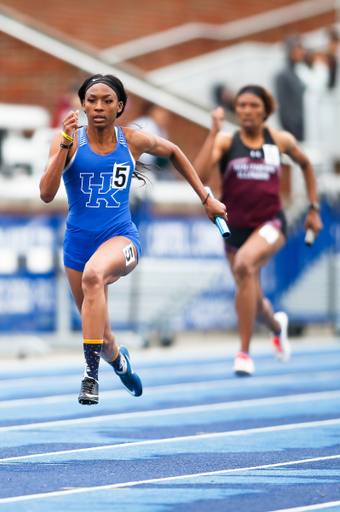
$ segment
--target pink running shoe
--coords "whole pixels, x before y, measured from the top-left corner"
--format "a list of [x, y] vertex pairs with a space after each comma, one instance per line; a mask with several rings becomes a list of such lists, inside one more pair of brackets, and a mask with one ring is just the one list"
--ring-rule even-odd
[[235, 360], [233, 370], [237, 375], [242, 376], [252, 375], [254, 371], [254, 364], [253, 360], [248, 354], [241, 352], [237, 354], [236, 353]]
[[271, 332], [271, 339], [277, 361], [283, 362], [287, 362], [290, 358], [291, 352], [291, 347], [287, 337], [288, 325], [288, 317], [286, 313], [282, 312], [278, 312], [274, 314], [274, 319], [278, 322], [281, 328], [281, 332], [278, 336]]

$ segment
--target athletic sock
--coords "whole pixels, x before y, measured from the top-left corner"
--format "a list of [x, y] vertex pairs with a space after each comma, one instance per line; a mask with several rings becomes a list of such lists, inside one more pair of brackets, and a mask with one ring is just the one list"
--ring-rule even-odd
[[119, 350], [118, 348], [116, 356], [110, 361], [107, 362], [113, 367], [116, 372], [121, 373], [125, 373], [127, 369], [127, 365], [126, 360], [123, 354], [121, 354]]
[[94, 340], [84, 339], [83, 341], [83, 345], [85, 361], [85, 376], [92, 378], [98, 381], [98, 372], [103, 343], [103, 339], [98, 340]]

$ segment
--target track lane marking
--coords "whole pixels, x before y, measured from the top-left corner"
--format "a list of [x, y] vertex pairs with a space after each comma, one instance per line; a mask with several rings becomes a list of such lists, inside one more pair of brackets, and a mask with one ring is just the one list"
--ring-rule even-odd
[[142, 417], [174, 415], [186, 413], [191, 413], [232, 409], [236, 409], [246, 407], [252, 407], [281, 404], [286, 403], [293, 403], [309, 401], [331, 399], [340, 397], [340, 391], [331, 391], [293, 395], [263, 398], [219, 403], [166, 409], [160, 409], [144, 411], [138, 411], [130, 413], [122, 413], [78, 418], [66, 420], [59, 420], [48, 422], [42, 422], [8, 426], [4, 427], [0, 427], [0, 433], [2, 432], [26, 430], [30, 430], [42, 427], [66, 426], [76, 424], [102, 422]]
[[322, 510], [326, 508], [330, 508], [336, 506], [340, 506], [340, 501], [333, 501], [335, 502], [331, 502], [316, 504], [315, 505], [303, 506], [294, 508], [275, 510], [269, 512], [305, 512], [315, 510]]
[[[236, 472], [256, 470], [281, 467], [298, 464], [302, 464], [327, 460], [338, 459], [340, 458], [340, 454], [337, 455], [292, 461], [287, 462], [243, 468], [234, 468], [232, 469], [183, 475], [146, 480], [126, 482], [115, 484], [111, 484], [103, 486], [87, 487], [69, 490], [38, 494], [5, 498], [0, 499], [0, 503], [6, 503], [31, 500], [35, 499], [50, 498], [63, 495], [78, 494], [82, 493], [99, 491], [109, 489], [122, 488], [168, 481], [180, 480], [205, 476], [211, 476], [221, 474], [227, 474]], [[285, 512], [283, 511], [272, 511], [275, 512]], [[292, 509], [296, 512], [297, 512], [297, 509]]]
[[51, 457], [58, 455], [66, 455], [74, 453], [81, 453], [126, 448], [141, 446], [150, 446], [160, 444], [182, 442], [182, 441], [186, 442], [190, 440], [195, 440], [209, 439], [225, 437], [239, 437], [239, 436], [255, 434], [311, 428], [322, 426], [340, 425], [340, 418], [336, 419], [326, 420], [322, 420], [311, 422], [289, 424], [240, 430], [222, 432], [216, 433], [202, 434], [169, 438], [156, 439], [124, 443], [109, 445], [97, 446], [86, 448], [43, 453], [0, 459], [0, 465], [15, 461], [23, 461], [36, 458]]
[[[340, 379], [340, 371], [324, 372], [317, 372], [301, 374], [284, 374], [277, 376], [268, 376], [254, 377], [248, 380], [242, 380], [242, 388], [252, 387], [264, 385], [268, 385], [268, 381], [270, 378], [270, 385], [287, 384], [294, 383], [298, 380], [301, 385], [302, 374], [305, 381], [313, 380], [313, 382], [328, 381], [334, 382], [336, 378]], [[145, 393], [159, 394], [182, 391], [202, 390], [211, 389], [224, 388], [228, 387], [229, 389], [240, 388], [240, 379], [231, 378], [233, 379], [213, 380], [174, 384], [168, 384], [156, 386], [148, 386], [143, 389]], [[13, 407], [46, 403], [63, 403], [66, 401], [75, 401], [75, 393], [63, 395], [54, 395], [39, 397], [20, 399], [13, 399], [0, 401], [0, 408]], [[101, 391], [100, 396], [108, 398], [126, 395], [125, 389], [113, 389], [115, 390]]]
[[[0, 433], [15, 430], [27, 430], [49, 426], [60, 426], [83, 423], [103, 422], [108, 421], [137, 418], [142, 417], [174, 415], [186, 413], [191, 413], [235, 409], [246, 407], [252, 407], [281, 404], [284, 403], [293, 403], [320, 400], [340, 398], [340, 390], [331, 391], [293, 395], [244, 400], [211, 404], [164, 409], [160, 409], [144, 411], [138, 411], [130, 413], [122, 413], [106, 415], [78, 418], [67, 420], [58, 420], [50, 422], [43, 422], [18, 425], [14, 425], [6, 427], [0, 427]], [[122, 393], [126, 395], [125, 389]]]
[[[198, 368], [201, 373], [205, 373], [212, 374], [217, 372], [225, 373], [228, 362], [226, 362], [215, 362], [209, 363], [205, 362], [201, 364], [180, 365], [167, 367], [148, 367], [134, 368], [140, 372], [145, 372], [152, 371], [164, 378], [164, 370], [168, 370], [168, 375], [178, 377], [189, 374], [196, 375]], [[56, 379], [61, 378], [65, 381], [72, 381], [76, 379], [80, 379], [83, 372], [83, 366], [82, 369], [77, 372], [61, 375], [43, 376], [19, 377], [11, 379], [4, 379], [0, 380], [1, 384], [5, 387], [11, 387], [16, 384], [21, 386], [38, 385], [36, 384], [42, 385], [51, 383], [55, 383]], [[114, 375], [109, 366], [108, 369], [100, 371], [101, 377]], [[331, 366], [335, 365], [333, 362]]]
[[[231, 383], [226, 380], [211, 380], [203, 382], [194, 382], [179, 384], [173, 384], [161, 386], [149, 386], [144, 388], [144, 393], [157, 395], [158, 394], [170, 393], [188, 391], [186, 392], [201, 390], [227, 388], [235, 387], [239, 388], [239, 381]], [[36, 405], [60, 403], [65, 403], [65, 401], [75, 401], [74, 393], [65, 395], [56, 395], [32, 398], [23, 398], [0, 401], [0, 409]], [[106, 398], [121, 396], [126, 396], [126, 392], [123, 388], [109, 391], [101, 391], [99, 396]], [[334, 382], [333, 376], [331, 372], [325, 372], [320, 378], [324, 377], [328, 380]], [[306, 396], [321, 393], [339, 393], [338, 389], [333, 391], [322, 391], [314, 393], [308, 393], [302, 395]], [[251, 381], [252, 387], [262, 384], [258, 382], [254, 382], [255, 378]], [[289, 377], [288, 382], [295, 382], [295, 378], [291, 379]], [[278, 384], [287, 384], [280, 379]], [[340, 372], [334, 372], [340, 378]], [[287, 395], [290, 396], [300, 396], [298, 395]], [[315, 381], [314, 373], [313, 377]]]
[[[55, 383], [58, 378], [62, 378], [63, 382], [72, 381], [80, 379], [81, 372], [72, 374], [37, 377], [26, 377], [11, 379], [0, 379], [3, 389], [9, 388], [10, 390], [14, 386], [26, 387], [32, 385], [36, 387]], [[221, 367], [220, 373], [230, 373], [228, 378], [223, 379], [224, 382], [240, 382], [240, 379], [236, 378], [227, 366], [228, 362], [224, 363], [218, 363], [206, 364], [202, 369], [202, 365], [164, 368], [170, 370], [168, 376], [178, 378], [188, 375], [188, 371], [191, 370], [190, 376], [197, 374], [197, 367], [202, 374], [206, 368], [208, 375], [216, 373], [216, 366]], [[305, 364], [298, 373], [285, 374], [287, 373], [270, 374], [252, 377], [251, 382], [255, 382], [274, 378], [278, 379], [283, 378], [297, 378], [320, 375], [334, 374], [340, 378], [340, 371], [335, 369], [328, 371], [324, 369], [321, 371], [315, 371], [311, 369], [305, 372]], [[163, 368], [156, 369], [152, 368], [148, 369], [159, 375], [164, 376]], [[108, 371], [102, 372], [102, 377], [109, 377], [112, 372]], [[243, 379], [244, 384], [250, 384]], [[143, 368], [142, 371], [147, 370]]]

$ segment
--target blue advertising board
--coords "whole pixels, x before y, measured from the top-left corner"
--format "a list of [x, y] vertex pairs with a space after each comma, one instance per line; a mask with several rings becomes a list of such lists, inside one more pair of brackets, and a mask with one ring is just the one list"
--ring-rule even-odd
[[[234, 305], [235, 283], [225, 257], [223, 241], [217, 228], [207, 218], [200, 216], [159, 216], [144, 210], [142, 217], [134, 219], [139, 229], [142, 245], [142, 262], [132, 274], [112, 287], [116, 300], [128, 303], [125, 309], [131, 313], [125, 315], [117, 314], [117, 303], [113, 309], [112, 322], [114, 328], [139, 329], [143, 321], [151, 328], [155, 317], [151, 313], [143, 318], [144, 313], [138, 314], [138, 310], [143, 311], [147, 300], [157, 306], [157, 292], [161, 303], [167, 295], [169, 316], [165, 321], [173, 330], [198, 329], [222, 329], [235, 327], [237, 322]], [[2, 215], [0, 217], [0, 331], [53, 331], [57, 329], [57, 283], [65, 219], [64, 215]], [[302, 218], [291, 231], [285, 247], [260, 273], [264, 292], [274, 304], [275, 309], [281, 308], [282, 298], [286, 292], [310, 266], [324, 254], [331, 250], [338, 255], [340, 251], [340, 211], [338, 205], [323, 203], [322, 214], [324, 229], [312, 247], [306, 247], [303, 241], [304, 235]], [[200, 288], [196, 285], [197, 294], [188, 293], [189, 300], [183, 300], [183, 296], [190, 291], [190, 281], [173, 283], [168, 290], [162, 283], [166, 282], [167, 263], [171, 261], [185, 264], [189, 274], [191, 262], [193, 267], [202, 266], [202, 273], [219, 265], [219, 275]], [[69, 309], [72, 329], [81, 329], [81, 320], [70, 295]], [[158, 274], [150, 271], [146, 279], [140, 274], [145, 260], [164, 263], [162, 268], [158, 265]], [[130, 279], [134, 282], [130, 289], [136, 292], [117, 297], [116, 290], [120, 290], [123, 282], [127, 283]], [[308, 315], [308, 310], [300, 320], [306, 321], [326, 321], [330, 319], [328, 314], [322, 312], [318, 318]], [[153, 287], [153, 296], [147, 295], [144, 288], [149, 285]], [[176, 308], [176, 300], [181, 307]], [[299, 320], [298, 311], [295, 320]]]
[[30, 215], [2, 215], [0, 217], [0, 331], [52, 331], [56, 330], [57, 308], [57, 287], [58, 257], [64, 220], [64, 216]]

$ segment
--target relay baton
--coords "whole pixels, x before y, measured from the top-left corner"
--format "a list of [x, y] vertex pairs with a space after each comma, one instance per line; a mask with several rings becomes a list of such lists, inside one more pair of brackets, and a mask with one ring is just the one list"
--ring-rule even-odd
[[[227, 223], [223, 217], [217, 216], [215, 218], [215, 222], [223, 238], [228, 238], [231, 234], [228, 226]], [[213, 194], [210, 188], [206, 186], [205, 188], [209, 195], [213, 198], [214, 198]]]
[[311, 246], [314, 242], [315, 238], [315, 233], [313, 229], [312, 228], [308, 228], [306, 232], [305, 239], [305, 243], [307, 246]]

